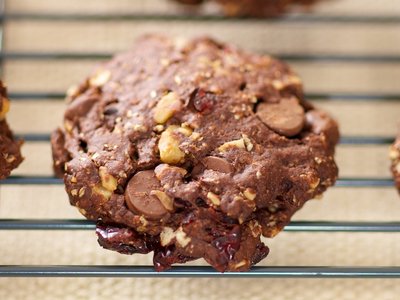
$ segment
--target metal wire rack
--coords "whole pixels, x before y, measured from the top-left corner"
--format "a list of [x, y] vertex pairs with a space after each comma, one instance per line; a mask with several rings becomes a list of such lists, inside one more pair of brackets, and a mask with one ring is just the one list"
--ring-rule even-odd
[[[0, 265], [0, 277], [158, 277], [259, 277], [338, 278], [400, 278], [400, 266], [386, 267], [293, 267], [289, 266], [279, 267], [254, 267], [250, 271], [241, 273], [228, 273], [222, 274], [214, 271], [209, 267], [201, 267], [185, 266], [173, 267], [170, 271], [159, 273], [155, 272], [151, 266], [114, 266], [96, 265], [68, 266], [62, 265], [40, 266]], [[5, 9], [5, 0], [0, 1], [1, 8], [0, 25], [2, 30], [1, 45], [4, 39], [4, 24], [9, 20], [29, 20], [70, 21], [77, 20], [82, 21], [133, 20], [150, 21], [155, 20], [176, 21], [189, 19], [198, 22], [205, 22], [211, 20], [222, 22], [233, 19], [211, 15], [200, 15], [124, 14], [113, 15], [57, 14], [8, 14]], [[284, 231], [297, 232], [386, 232], [400, 235], [400, 222], [339, 222], [304, 221], [293, 222], [286, 227]], [[0, 230], [93, 230], [95, 225], [92, 221], [69, 219], [0, 219]], [[273, 22], [293, 22], [316, 23], [343, 22], [361, 24], [382, 23], [400, 25], [400, 16], [317, 16], [308, 14], [284, 17]], [[400, 62], [400, 55], [314, 55], [299, 53], [289, 55], [276, 53], [275, 55], [287, 61], [299, 61], [303, 62], [322, 61], [329, 61], [365, 63]], [[45, 53], [25, 52], [5, 52], [1, 46], [0, 59], [1, 64], [8, 60], [58, 60], [71, 59], [75, 60], [106, 59], [110, 57], [112, 53], [71, 53], [49, 52]], [[399, 101], [400, 95], [380, 93], [320, 93], [316, 94], [308, 94], [307, 98], [318, 101], [335, 101], [339, 99], [350, 101]], [[352, 178], [340, 178], [337, 183], [337, 187], [344, 188], [372, 187], [376, 188], [393, 186], [393, 180], [389, 178]], [[62, 185], [62, 180], [49, 176], [13, 176], [0, 183], [2, 185]], [[393, 140], [393, 136], [344, 136], [341, 140], [341, 144], [354, 145], [389, 145]], [[64, 99], [64, 93], [51, 91], [45, 92], [11, 92], [10, 97], [13, 101], [45, 99], [57, 101]], [[41, 134], [27, 133], [19, 136], [30, 143], [49, 141], [49, 134]], [[235, 18], [236, 22], [245, 22], [249, 18]]]

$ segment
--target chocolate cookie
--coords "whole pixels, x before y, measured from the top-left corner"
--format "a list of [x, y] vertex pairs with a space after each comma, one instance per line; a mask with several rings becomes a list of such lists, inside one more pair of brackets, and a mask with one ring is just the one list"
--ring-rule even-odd
[[52, 140], [55, 171], [63, 175], [70, 200], [90, 220], [100, 220], [97, 230], [100, 245], [124, 253], [146, 253], [154, 250], [154, 264], [157, 270], [168, 269], [172, 264], [203, 258], [219, 271], [246, 270], [266, 256], [269, 250], [260, 240], [261, 235], [272, 238], [289, 222], [291, 217], [308, 200], [324, 192], [337, 179], [337, 168], [333, 158], [335, 145], [339, 137], [337, 125], [331, 118], [305, 101], [300, 80], [287, 65], [270, 57], [251, 54], [203, 37], [184, 43], [164, 37], [151, 35], [139, 39], [134, 48], [115, 57], [109, 62], [101, 66], [77, 87], [70, 90], [68, 107], [65, 114], [64, 127], [53, 133]]
[[389, 155], [392, 163], [391, 166], [391, 170], [393, 174], [395, 182], [396, 185], [400, 193], [400, 133], [399, 135], [392, 146], [391, 146]]
[[[255, 17], [272, 16], [278, 16], [286, 12], [295, 5], [299, 6], [308, 6], [312, 4], [318, 0], [210, 0], [217, 3], [221, 6], [223, 14], [230, 16], [251, 16]], [[206, 0], [175, 0], [184, 4], [196, 5], [201, 4], [208, 1]]]
[[17, 167], [21, 163], [23, 159], [20, 152], [22, 141], [16, 141], [13, 137], [11, 130], [10, 130], [5, 118], [9, 110], [10, 106], [10, 102], [7, 97], [7, 93], [6, 88], [0, 80], [0, 179], [3, 179], [9, 176], [10, 172]]

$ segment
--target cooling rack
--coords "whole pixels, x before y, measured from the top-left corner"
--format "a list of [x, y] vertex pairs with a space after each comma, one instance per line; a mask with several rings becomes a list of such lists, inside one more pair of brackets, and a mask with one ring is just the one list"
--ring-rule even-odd
[[[216, 272], [209, 267], [197, 266], [177, 266], [166, 272], [156, 273], [151, 266], [65, 265], [0, 265], [0, 277], [265, 277], [330, 278], [400, 278], [400, 266], [364, 267], [308, 266], [254, 267], [248, 272], [223, 274]], [[2, 0], [1, 5], [0, 25], [2, 29], [2, 33], [0, 42], [2, 47], [4, 39], [4, 25], [10, 20], [20, 20], [24, 21], [45, 20], [54, 22], [79, 20], [83, 22], [88, 21], [131, 20], [152, 21], [156, 20], [173, 21], [189, 20], [195, 22], [207, 22], [211, 20], [219, 22], [245, 22], [254, 19], [244, 18], [228, 18], [217, 15], [153, 14], [149, 13], [111, 14], [73, 14], [33, 13], [8, 13]], [[393, 233], [397, 239], [400, 232], [400, 222], [390, 222], [296, 221], [288, 225], [284, 230], [291, 232], [324, 232], [328, 234], [335, 232], [371, 233], [380, 232]], [[56, 231], [93, 230], [96, 226], [92, 221], [73, 219], [0, 219], [0, 230], [10, 231], [17, 230], [43, 230]], [[317, 24], [342, 22], [361, 25], [380, 24], [400, 25], [400, 16], [330, 15], [325, 16], [304, 14], [275, 19], [273, 22], [289, 23], [294, 22]], [[287, 54], [273, 53], [277, 57], [287, 61], [308, 63], [316, 61], [363, 63], [400, 63], [400, 55], [392, 55], [318, 54], [296, 53]], [[1, 67], [6, 61], [27, 60], [47, 61], [108, 59], [112, 53], [60, 52], [54, 51], [38, 53], [34, 51], [18, 52], [7, 52], [1, 47], [0, 58]], [[356, 93], [330, 92], [332, 93], [308, 93], [306, 98], [317, 101], [329, 101], [334, 102], [338, 100], [355, 101], [399, 101], [400, 95], [382, 92], [370, 93], [362, 92]], [[336, 184], [337, 188], [366, 188], [393, 187], [393, 180], [389, 178], [366, 178], [361, 177], [341, 177]], [[62, 180], [49, 176], [29, 175], [31, 176], [13, 176], [1, 182], [0, 185], [62, 185]], [[9, 92], [10, 98], [14, 101], [33, 101], [41, 99], [56, 101], [64, 99], [65, 93], [50, 91], [43, 92]], [[340, 143], [347, 145], [388, 145], [393, 142], [393, 136], [343, 136]], [[49, 142], [49, 134], [28, 133], [18, 135], [28, 143]], [[257, 19], [258, 23], [267, 20]]]

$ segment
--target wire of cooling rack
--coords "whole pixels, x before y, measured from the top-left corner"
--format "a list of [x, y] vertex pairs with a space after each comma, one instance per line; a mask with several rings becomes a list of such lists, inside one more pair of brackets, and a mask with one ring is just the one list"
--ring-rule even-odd
[[[150, 266], [108, 266], [104, 265], [68, 266], [38, 266], [0, 265], [0, 277], [242, 277], [269, 278], [273, 277], [296, 278], [400, 278], [400, 266], [386, 267], [332, 267], [326, 266], [316, 267], [304, 266], [254, 267], [248, 272], [220, 274], [209, 267], [180, 266], [159, 274]], [[41, 53], [29, 52], [3, 52], [4, 22], [21, 20], [76, 21], [138, 20], [145, 21], [163, 20], [180, 21], [190, 20], [198, 22], [217, 21], [287, 22], [303, 22], [307, 23], [340, 22], [363, 24], [379, 23], [390, 24], [400, 24], [400, 16], [320, 16], [307, 14], [303, 15], [289, 16], [278, 19], [230, 18], [213, 15], [189, 15], [125, 14], [104, 15], [48, 14], [5, 14], [5, 0], [0, 0], [0, 24], [1, 28], [0, 49], [0, 63], [2, 68], [4, 60], [61, 60], [66, 59], [83, 60], [87, 59], [96, 60], [108, 59], [112, 53], [84, 53], [52, 52]], [[400, 222], [343, 222], [304, 221], [293, 222], [286, 226], [285, 231], [292, 232], [367, 232], [372, 234], [378, 232], [400, 234]], [[0, 219], [0, 230], [94, 230], [95, 223], [87, 220], [53, 219]], [[365, 63], [389, 63], [400, 62], [400, 56], [396, 55], [313, 55], [300, 53], [284, 54], [274, 53], [277, 57], [289, 61], [311, 62], [315, 61]], [[399, 101], [400, 94], [368, 93], [331, 93], [307, 94], [307, 98], [316, 101], [335, 101], [339, 100], [358, 101]], [[352, 178], [339, 178], [336, 186], [341, 188], [368, 187], [380, 188], [393, 186], [393, 180], [389, 178]], [[49, 176], [13, 176], [0, 183], [0, 185], [62, 185], [61, 179]], [[10, 97], [15, 101], [37, 101], [42, 99], [57, 101], [64, 99], [64, 93], [59, 91], [37, 92], [10, 92]], [[339, 143], [347, 145], [387, 145], [393, 141], [393, 137], [371, 136], [344, 136]], [[49, 142], [49, 134], [26, 133], [18, 136], [31, 143]]]

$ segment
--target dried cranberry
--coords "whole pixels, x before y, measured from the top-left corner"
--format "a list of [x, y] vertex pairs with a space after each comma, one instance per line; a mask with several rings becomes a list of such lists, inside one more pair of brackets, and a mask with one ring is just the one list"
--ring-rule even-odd
[[204, 113], [210, 113], [213, 106], [214, 106], [215, 100], [215, 95], [211, 93], [207, 92], [202, 89], [196, 89], [192, 95], [191, 99], [194, 107], [197, 111]]
[[177, 252], [175, 246], [169, 246], [171, 247], [162, 248], [158, 248], [158, 249], [154, 251], [153, 263], [156, 270], [158, 272], [164, 271], [170, 268], [173, 264], [178, 263], [184, 263], [188, 261], [194, 260], [194, 258], [182, 255]]
[[251, 265], [255, 265], [267, 256], [269, 252], [269, 248], [263, 243], [262, 242], [258, 244], [254, 253], [251, 259]]
[[156, 241], [152, 237], [144, 235], [140, 235], [132, 229], [128, 228], [122, 228], [115, 226], [99, 223], [98, 223], [96, 227], [96, 233], [98, 237], [98, 241], [100, 245], [106, 249], [113, 250], [123, 254], [129, 254], [138, 253], [145, 254], [151, 252], [154, 248]]
[[235, 227], [231, 232], [213, 241], [213, 246], [217, 248], [220, 251], [221, 255], [225, 256], [228, 260], [232, 260], [236, 252], [239, 250], [240, 246], [241, 236], [239, 227]]
[[186, 225], [191, 223], [196, 220], [196, 216], [192, 213], [191, 213], [187, 215], [182, 222], [182, 225]]

